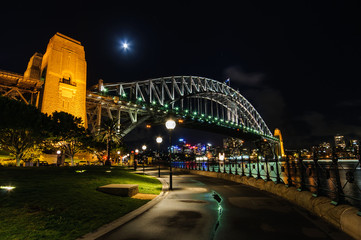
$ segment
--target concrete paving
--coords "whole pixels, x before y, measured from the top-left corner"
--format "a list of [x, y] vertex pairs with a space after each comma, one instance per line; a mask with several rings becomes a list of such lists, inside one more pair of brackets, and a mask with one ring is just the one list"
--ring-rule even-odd
[[[174, 240], [179, 239], [193, 240], [212, 239], [287, 239], [339, 239], [346, 240], [352, 238], [320, 219], [311, 215], [306, 211], [299, 208], [286, 201], [268, 193], [246, 186], [224, 180], [196, 175], [188, 175], [174, 174], [173, 179], [173, 190], [162, 200], [150, 209], [129, 222], [97, 239], [102, 240], [119, 240], [124, 239], [131, 240], [140, 239], [149, 240], [153, 239], [162, 240], [170, 239]], [[168, 171], [162, 170], [162, 176], [164, 180], [169, 181]], [[156, 175], [158, 171], [148, 169], [147, 174]]]

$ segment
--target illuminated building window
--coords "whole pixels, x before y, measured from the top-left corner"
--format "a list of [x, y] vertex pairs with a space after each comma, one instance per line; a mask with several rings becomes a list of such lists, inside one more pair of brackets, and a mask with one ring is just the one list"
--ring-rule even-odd
[[63, 78], [62, 81], [62, 83], [69, 84], [71, 84], [70, 77], [69, 79]]
[[63, 78], [60, 79], [61, 84], [62, 83], [71, 85], [76, 86], [75, 82], [71, 80], [71, 78], [70, 74], [66, 74], [68, 73], [64, 74]]

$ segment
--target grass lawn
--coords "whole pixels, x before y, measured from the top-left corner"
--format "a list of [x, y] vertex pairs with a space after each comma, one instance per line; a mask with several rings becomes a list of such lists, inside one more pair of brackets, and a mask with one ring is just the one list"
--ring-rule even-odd
[[[54, 167], [10, 168], [0, 167], [0, 185], [11, 185], [17, 187], [11, 191], [0, 190], [0, 239], [75, 239], [91, 231], [124, 215], [146, 203], [148, 200], [135, 199], [110, 195], [96, 191], [98, 186], [114, 183], [126, 183], [139, 184], [139, 193], [159, 194], [162, 187], [161, 183], [156, 179], [148, 176], [133, 174], [123, 168], [117, 167], [110, 168], [106, 167], [66, 167], [60, 168]], [[86, 169], [84, 173], [77, 173], [76, 170]]]

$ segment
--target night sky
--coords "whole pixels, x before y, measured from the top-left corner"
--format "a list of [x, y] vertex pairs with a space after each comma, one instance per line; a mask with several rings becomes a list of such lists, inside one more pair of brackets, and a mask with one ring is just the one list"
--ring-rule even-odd
[[[85, 48], [86, 58], [88, 66], [88, 86], [95, 85], [100, 77], [106, 82], [132, 81], [172, 75], [190, 75], [201, 76], [223, 81], [230, 77], [232, 87], [239, 90], [256, 108], [272, 131], [277, 127], [281, 129], [287, 148], [305, 147], [324, 141], [330, 141], [336, 133], [359, 139], [361, 135], [361, 71], [361, 9], [359, 1], [229, 1], [207, 1], [199, 4], [194, 1], [168, 1], [162, 4], [149, 1], [146, 5], [141, 1], [128, 1], [134, 4], [129, 4], [125, 1], [111, 2], [103, 1], [92, 3], [74, 0], [36, 3], [32, 1], [3, 4], [0, 19], [1, 24], [0, 53], [0, 69], [21, 73], [25, 71], [29, 58], [36, 52], [44, 53], [49, 40], [57, 31], [80, 41]], [[130, 51], [124, 52], [120, 47], [120, 42], [126, 40], [130, 45]], [[192, 138], [192, 134], [188, 133], [188, 138]]]

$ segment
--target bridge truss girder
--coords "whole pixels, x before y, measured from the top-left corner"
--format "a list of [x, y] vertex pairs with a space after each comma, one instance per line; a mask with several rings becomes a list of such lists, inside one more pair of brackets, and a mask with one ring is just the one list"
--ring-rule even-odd
[[250, 129], [262, 136], [272, 137], [272, 134], [258, 112], [240, 93], [224, 83], [214, 80], [202, 77], [186, 76], [173, 76], [142, 81], [123, 83], [111, 83], [105, 84], [99, 83], [98, 87], [98, 91], [112, 95], [128, 101], [149, 106], [160, 106], [169, 109], [169, 111], [181, 111], [194, 113], [194, 115], [206, 116], [212, 119], [219, 119], [224, 122], [239, 126], [246, 129]]
[[41, 87], [44, 83], [42, 81], [34, 79], [26, 79], [21, 75], [1, 70], [0, 71], [0, 95], [16, 100], [26, 102], [24, 103], [34, 105], [37, 107], [39, 103], [40, 93]]

